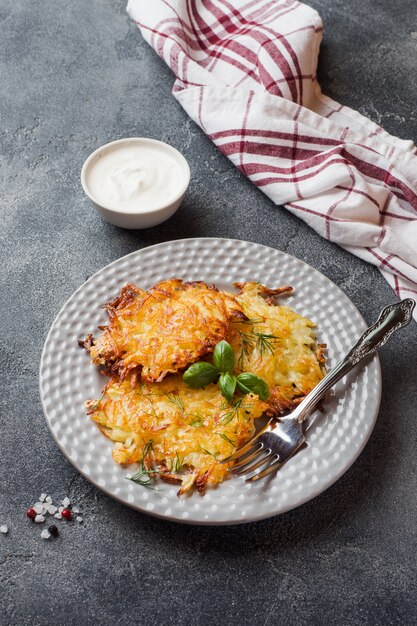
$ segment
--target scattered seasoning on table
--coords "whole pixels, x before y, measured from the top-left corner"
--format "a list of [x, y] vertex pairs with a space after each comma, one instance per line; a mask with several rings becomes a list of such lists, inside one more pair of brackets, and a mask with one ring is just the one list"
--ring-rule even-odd
[[[82, 524], [83, 520], [79, 507], [72, 507], [70, 499], [67, 497], [63, 498], [60, 506], [54, 505], [52, 497], [43, 492], [36, 503], [25, 511], [28, 518], [37, 523], [44, 523], [46, 519], [49, 515], [54, 517], [54, 519], [59, 520], [65, 519], [67, 521], [73, 520], [73, 513], [77, 522]], [[48, 527], [43, 529], [41, 533], [41, 538], [47, 540], [52, 536], [57, 538], [60, 533], [58, 527], [54, 524], [50, 524]], [[7, 533], [8, 529], [6, 525], [0, 526], [0, 532]]]
[[65, 508], [61, 513], [62, 517], [68, 521], [70, 521], [72, 518], [72, 513], [70, 509], [69, 508]]
[[57, 537], [59, 534], [58, 527], [53, 524], [48, 527], [49, 534], [50, 533], [52, 536]]
[[31, 507], [27, 509], [26, 514], [29, 519], [34, 520], [37, 514], [36, 510], [32, 507]]
[[0, 533], [5, 534], [7, 534], [9, 530], [7, 525], [4, 524], [0, 526]]

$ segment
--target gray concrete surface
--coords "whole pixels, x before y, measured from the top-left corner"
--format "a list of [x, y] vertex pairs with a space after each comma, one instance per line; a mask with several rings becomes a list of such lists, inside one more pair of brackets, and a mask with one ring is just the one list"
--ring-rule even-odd
[[[322, 239], [285, 210], [276, 207], [237, 172], [184, 113], [170, 94], [172, 75], [128, 21], [123, 0], [31, 2], [4, 0], [0, 3], [1, 105], [1, 369], [0, 522], [10, 525], [10, 534], [0, 537], [0, 623], [9, 625], [90, 624], [202, 625], [353, 624], [378, 625], [417, 624], [417, 529], [416, 325], [409, 328], [382, 351], [383, 389], [382, 407], [374, 433], [357, 463], [329, 491], [298, 509], [269, 521], [232, 528], [198, 528], [166, 523], [135, 512], [106, 497], [84, 480], [64, 458], [46, 428], [38, 393], [38, 366], [44, 338], [56, 313], [73, 291], [91, 274], [113, 260], [140, 247], [174, 238], [220, 235], [252, 240], [288, 251], [316, 267], [343, 288], [370, 322], [384, 304], [393, 300], [393, 293], [376, 270]], [[415, 0], [311, 0], [324, 19], [326, 34], [320, 62], [320, 77], [326, 93], [367, 114], [400, 137], [417, 139], [417, 6]], [[89, 152], [108, 140], [131, 135], [146, 135], [169, 141], [186, 155], [193, 171], [189, 194], [177, 217], [150, 231], [127, 232], [102, 222], [85, 199], [78, 179], [81, 166]], [[36, 529], [24, 516], [25, 509], [42, 490], [58, 498], [68, 495], [83, 506], [86, 523], [66, 526], [59, 541], [42, 542]]]

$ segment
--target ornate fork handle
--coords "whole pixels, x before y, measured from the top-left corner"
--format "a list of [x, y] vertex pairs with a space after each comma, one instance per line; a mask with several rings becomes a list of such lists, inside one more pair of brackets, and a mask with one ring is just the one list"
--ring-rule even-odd
[[377, 321], [365, 331], [345, 357], [335, 366], [305, 398], [291, 415], [291, 417], [298, 417], [299, 421], [304, 420], [318, 402], [327, 392], [333, 386], [361, 361], [375, 353], [378, 348], [384, 345], [392, 334], [397, 330], [409, 324], [412, 318], [412, 313], [416, 303], [411, 299], [405, 299], [397, 303], [388, 306], [383, 309]]

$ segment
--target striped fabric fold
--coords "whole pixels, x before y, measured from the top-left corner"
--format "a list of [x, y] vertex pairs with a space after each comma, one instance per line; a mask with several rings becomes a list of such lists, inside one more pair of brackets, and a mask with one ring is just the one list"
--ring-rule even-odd
[[128, 13], [140, 29], [144, 38], [170, 67], [176, 76], [172, 92], [190, 116], [234, 164], [276, 204], [282, 205], [305, 221], [321, 235], [363, 259], [377, 266], [400, 298], [417, 296], [417, 151], [413, 143], [391, 136], [379, 126], [352, 109], [341, 105], [322, 94], [316, 76], [317, 59], [323, 28], [319, 14], [308, 6], [293, 0], [128, 0]]

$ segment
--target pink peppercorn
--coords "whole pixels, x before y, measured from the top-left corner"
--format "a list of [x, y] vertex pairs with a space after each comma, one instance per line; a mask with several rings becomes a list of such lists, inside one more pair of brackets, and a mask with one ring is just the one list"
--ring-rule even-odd
[[31, 507], [27, 509], [26, 514], [29, 519], [34, 520], [37, 514], [36, 510], [32, 507]]
[[66, 508], [67, 509], [62, 510], [61, 514], [64, 519], [68, 520], [68, 521], [72, 519], [72, 513], [70, 509]]

